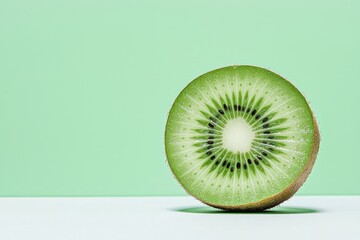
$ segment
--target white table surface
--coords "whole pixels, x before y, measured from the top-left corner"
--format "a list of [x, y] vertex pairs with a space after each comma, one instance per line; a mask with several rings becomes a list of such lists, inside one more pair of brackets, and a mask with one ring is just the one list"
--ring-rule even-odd
[[229, 213], [207, 207], [193, 198], [187, 197], [137, 197], [63, 198], [0, 198], [0, 240], [7, 240], [46, 240], [61, 240], [126, 239], [203, 239], [208, 240], [215, 239], [219, 240], [232, 239], [318, 239], [339, 239], [343, 240], [354, 239], [360, 240], [360, 196], [307, 197], [295, 197], [276, 208], [262, 213]]

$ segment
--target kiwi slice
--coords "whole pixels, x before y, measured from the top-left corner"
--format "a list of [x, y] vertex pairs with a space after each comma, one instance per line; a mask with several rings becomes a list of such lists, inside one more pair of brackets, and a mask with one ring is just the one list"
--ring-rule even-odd
[[231, 66], [209, 72], [195, 79], [177, 97], [169, 113], [165, 133], [165, 146], [168, 163], [175, 177], [188, 193], [203, 202], [214, 207], [229, 210], [247, 210], [251, 211], [262, 210], [275, 206], [291, 197], [302, 185], [310, 173], [315, 161], [319, 146], [319, 131], [313, 114], [305, 98], [292, 84], [282, 77], [268, 70], [252, 66]]

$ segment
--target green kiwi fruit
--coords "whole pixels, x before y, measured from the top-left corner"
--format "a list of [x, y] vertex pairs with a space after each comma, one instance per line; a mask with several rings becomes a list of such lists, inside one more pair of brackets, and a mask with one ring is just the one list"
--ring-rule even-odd
[[214, 207], [227, 210], [248, 211], [256, 211], [271, 208], [290, 198], [302, 185], [310, 173], [314, 164], [319, 147], [320, 138], [317, 124], [314, 116], [304, 96], [288, 81], [282, 77], [268, 70], [252, 66], [229, 66], [209, 72], [197, 78], [184, 88], [173, 104], [168, 117], [165, 133], [165, 146], [167, 161], [175, 177], [188, 193], [203, 202]]

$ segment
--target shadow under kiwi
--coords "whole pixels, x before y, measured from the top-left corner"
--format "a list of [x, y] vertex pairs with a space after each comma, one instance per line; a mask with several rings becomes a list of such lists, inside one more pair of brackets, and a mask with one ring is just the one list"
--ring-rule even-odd
[[188, 213], [203, 214], [260, 214], [258, 215], [265, 214], [302, 214], [317, 213], [322, 212], [318, 209], [309, 208], [295, 207], [277, 207], [270, 209], [262, 211], [228, 211], [214, 208], [205, 206], [202, 206], [198, 207], [192, 207], [182, 208], [172, 209], [172, 211]]

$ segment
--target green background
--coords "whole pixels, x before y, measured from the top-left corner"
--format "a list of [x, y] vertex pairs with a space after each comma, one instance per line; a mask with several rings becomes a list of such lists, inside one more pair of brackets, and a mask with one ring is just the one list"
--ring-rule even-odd
[[72, 196], [103, 195], [176, 195], [185, 194], [173, 177], [165, 161], [163, 135], [168, 111], [177, 95], [192, 79], [212, 69], [235, 64], [248, 64], [261, 66], [272, 70], [291, 80], [307, 97], [318, 119], [322, 138], [320, 153], [312, 174], [298, 194], [360, 194], [360, 158], [355, 150], [359, 148], [360, 58], [360, 1], [299, 1], [291, 4], [286, 1], [158, 1], [131, 1], [85, 0], [37, 1], [1, 0], [0, 5], [0, 196]]

